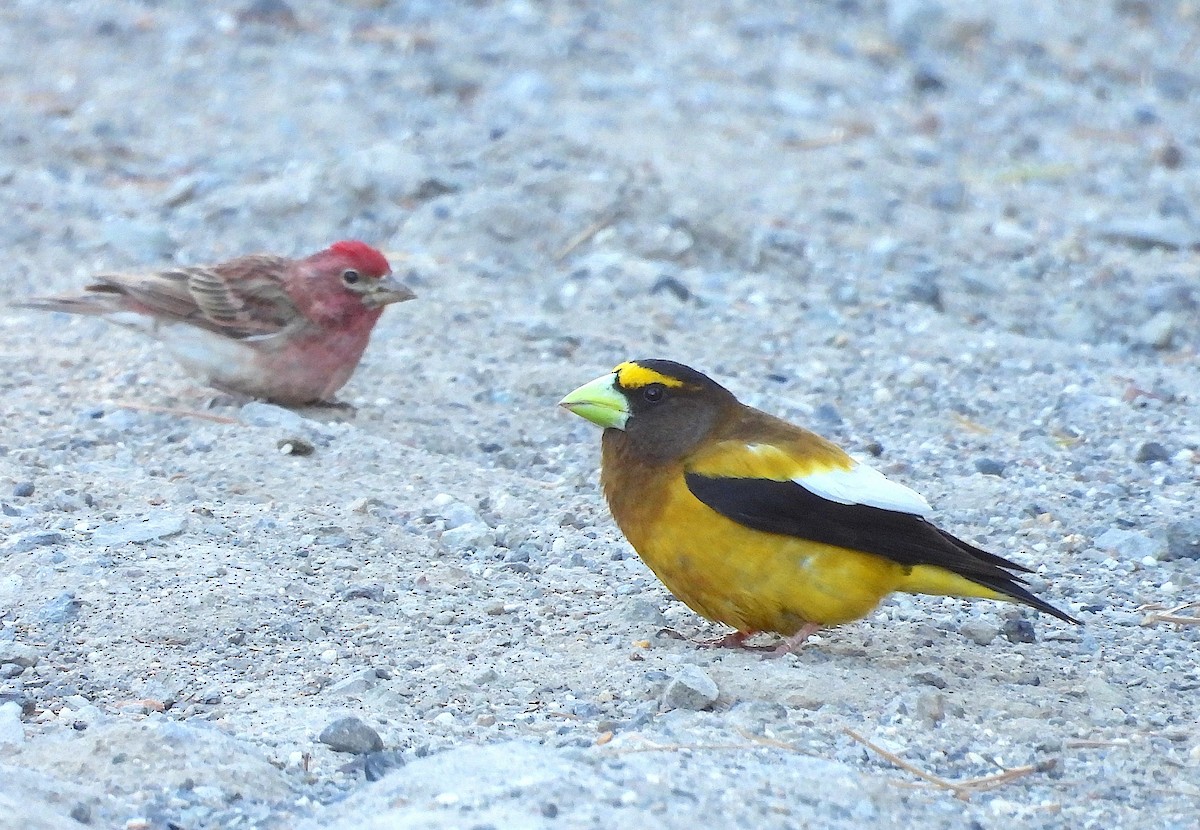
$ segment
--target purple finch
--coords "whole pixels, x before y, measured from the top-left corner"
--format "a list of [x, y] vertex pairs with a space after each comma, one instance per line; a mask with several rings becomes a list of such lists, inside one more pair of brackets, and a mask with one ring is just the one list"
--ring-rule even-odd
[[172, 268], [146, 274], [107, 274], [98, 276], [79, 294], [29, 298], [17, 306], [98, 316], [157, 338], [184, 367], [214, 388], [294, 406], [327, 401], [348, 381], [358, 364], [385, 305], [415, 298], [414, 293], [393, 275], [384, 254], [361, 241], [342, 241], [300, 260], [264, 254], [244, 256], [214, 265]]

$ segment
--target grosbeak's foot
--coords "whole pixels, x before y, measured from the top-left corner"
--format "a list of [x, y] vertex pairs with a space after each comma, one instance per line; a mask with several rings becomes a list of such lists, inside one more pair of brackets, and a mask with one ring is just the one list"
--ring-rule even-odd
[[677, 640], [690, 640], [687, 636], [675, 629], [668, 627], [663, 627], [657, 632], [657, 636], [664, 637], [662, 636]]
[[805, 641], [822, 627], [818, 624], [808, 622], [797, 633], [780, 641], [766, 657], [775, 658], [782, 657], [796, 652]]
[[755, 651], [770, 650], [769, 646], [748, 645], [745, 641], [758, 632], [748, 632], [734, 631], [719, 637], [697, 640], [691, 640], [695, 645], [706, 648], [724, 648]]

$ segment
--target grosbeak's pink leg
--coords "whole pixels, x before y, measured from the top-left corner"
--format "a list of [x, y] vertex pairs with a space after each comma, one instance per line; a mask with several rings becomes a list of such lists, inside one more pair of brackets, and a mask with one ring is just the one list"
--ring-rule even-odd
[[781, 657], [787, 654], [792, 653], [797, 649], [813, 634], [819, 630], [822, 626], [815, 623], [806, 623], [798, 632], [791, 636], [783, 639], [773, 650], [770, 656], [775, 657]]
[[744, 643], [754, 632], [733, 631], [725, 635], [711, 639], [694, 641], [698, 645], [704, 647], [719, 648], [748, 649], [752, 648]]

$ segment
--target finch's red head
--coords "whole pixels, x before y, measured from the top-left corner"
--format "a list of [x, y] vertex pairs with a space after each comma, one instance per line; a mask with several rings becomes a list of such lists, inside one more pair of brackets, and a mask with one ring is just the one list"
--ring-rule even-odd
[[385, 256], [378, 250], [363, 242], [356, 240], [342, 240], [330, 246], [329, 251], [344, 260], [347, 266], [357, 269], [364, 274], [376, 277], [381, 277], [391, 272], [391, 268]]

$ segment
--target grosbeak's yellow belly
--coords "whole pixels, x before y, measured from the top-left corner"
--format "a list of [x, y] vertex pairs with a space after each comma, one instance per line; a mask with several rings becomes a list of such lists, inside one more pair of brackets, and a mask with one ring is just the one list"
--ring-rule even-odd
[[943, 569], [929, 566], [907, 567], [872, 554], [747, 528], [717, 513], [693, 497], [681, 475], [654, 488], [656, 497], [634, 503], [609, 498], [617, 523], [644, 562], [678, 599], [705, 618], [722, 622], [744, 632], [761, 631], [791, 636], [807, 623], [836, 625], [860, 618], [870, 613], [884, 596], [897, 590], [950, 595], [997, 597], [996, 593]]

